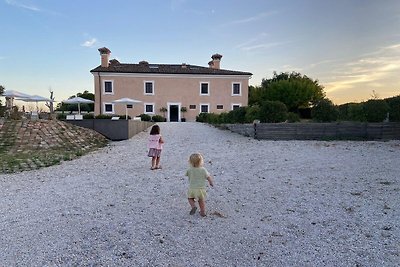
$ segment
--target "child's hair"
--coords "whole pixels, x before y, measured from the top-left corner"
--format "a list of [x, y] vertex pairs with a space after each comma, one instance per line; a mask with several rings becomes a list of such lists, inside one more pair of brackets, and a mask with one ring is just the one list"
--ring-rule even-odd
[[200, 167], [202, 166], [204, 162], [203, 157], [200, 153], [192, 153], [194, 154], [190, 155], [189, 159], [189, 163], [194, 167]]
[[150, 135], [155, 135], [160, 134], [160, 127], [156, 124], [154, 125], [153, 125], [152, 129], [151, 127]]

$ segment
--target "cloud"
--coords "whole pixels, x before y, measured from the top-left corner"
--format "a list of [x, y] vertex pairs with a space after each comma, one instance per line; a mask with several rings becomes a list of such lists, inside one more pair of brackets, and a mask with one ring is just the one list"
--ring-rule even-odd
[[43, 11], [39, 8], [35, 6], [31, 5], [27, 5], [22, 3], [18, 1], [10, 0], [6, 0], [5, 2], [10, 5], [25, 9], [36, 12], [40, 12]]
[[266, 17], [268, 17], [277, 13], [276, 11], [270, 11], [268, 12], [264, 12], [251, 17], [241, 19], [232, 21], [226, 23], [221, 25], [222, 26], [224, 27], [229, 26], [243, 24], [245, 24], [260, 20]]
[[240, 49], [244, 51], [250, 51], [263, 49], [267, 49], [278, 46], [287, 44], [289, 42], [269, 42], [266, 40], [268, 36], [268, 34], [264, 33], [260, 33], [260, 34], [253, 38], [247, 41], [236, 46], [236, 49]]
[[95, 38], [91, 38], [93, 39], [88, 40], [81, 44], [81, 46], [86, 47], [92, 47], [97, 43], [97, 39]]
[[331, 77], [331, 81], [325, 84], [327, 92], [334, 92], [363, 86], [367, 88], [372, 86], [377, 87], [384, 87], [391, 83], [398, 83], [400, 79], [398, 75], [400, 68], [400, 44], [395, 44], [380, 48], [370, 53], [366, 54], [355, 60], [339, 66], [336, 66], [333, 77]]

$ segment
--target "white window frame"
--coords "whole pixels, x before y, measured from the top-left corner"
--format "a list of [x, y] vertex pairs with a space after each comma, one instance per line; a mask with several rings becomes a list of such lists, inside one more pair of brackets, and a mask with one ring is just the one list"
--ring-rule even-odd
[[[114, 114], [115, 109], [114, 108], [114, 104], [112, 103], [107, 102], [103, 102], [103, 110], [104, 110], [103, 114]], [[110, 105], [112, 106], [112, 110], [111, 112], [107, 111], [106, 110], [106, 105]]]
[[[144, 103], [144, 114], [155, 114], [155, 103]], [[153, 112], [147, 112], [146, 110], [146, 106], [152, 106], [153, 108]]]
[[[103, 80], [102, 87], [103, 85], [103, 95], [114, 95], [114, 81], [112, 80]], [[111, 87], [112, 91], [111, 92], [107, 92], [105, 91], [106, 87], [106, 85], [105, 87], [106, 82], [111, 82]]]
[[[200, 96], [209, 96], [210, 94], [210, 83], [208, 82], [200, 82], [200, 86], [199, 84], [200, 89], [199, 94], [200, 92]], [[202, 93], [202, 84], [207, 84], [207, 88], [208, 90], [207, 94]]]
[[242, 105], [241, 103], [231, 103], [231, 110], [234, 110], [234, 106], [239, 106], [239, 108], [243, 106]]
[[[155, 95], [155, 82], [153, 81], [144, 81], [143, 86], [144, 84], [144, 95]], [[151, 83], [152, 85], [152, 93], [146, 93], [146, 83]]]
[[[217, 110], [224, 110], [224, 105], [222, 104], [217, 104], [216, 107]], [[220, 109], [217, 107], [222, 106], [222, 108]]]
[[207, 109], [208, 111], [206, 113], [210, 113], [210, 104], [208, 103], [200, 103], [199, 106], [199, 113], [203, 113], [205, 112], [202, 112], [202, 106], [207, 106], [208, 108]]
[[[232, 89], [231, 94], [232, 92], [231, 96], [241, 96], [242, 94], [242, 86], [241, 82], [232, 82]], [[234, 91], [234, 86], [235, 84], [239, 84], [239, 94], [235, 94]]]

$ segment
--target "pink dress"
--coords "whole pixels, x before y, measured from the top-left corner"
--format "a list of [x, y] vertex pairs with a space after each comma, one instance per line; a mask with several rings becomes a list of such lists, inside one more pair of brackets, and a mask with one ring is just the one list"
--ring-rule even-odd
[[160, 144], [161, 135], [157, 134], [158, 135], [150, 135], [148, 140], [148, 144], [147, 146], [149, 150], [148, 155], [150, 157], [159, 157], [163, 148], [163, 144], [161, 142]]

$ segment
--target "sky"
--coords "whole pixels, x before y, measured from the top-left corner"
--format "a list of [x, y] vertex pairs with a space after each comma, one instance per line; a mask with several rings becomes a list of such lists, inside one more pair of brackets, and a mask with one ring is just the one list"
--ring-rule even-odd
[[106, 47], [111, 50], [111, 58], [116, 58], [122, 63], [136, 63], [145, 60], [151, 63], [178, 64], [184, 63], [208, 67], [212, 54], [218, 53], [223, 55], [220, 68], [254, 73], [249, 85], [260, 86], [262, 79], [272, 78], [274, 72], [298, 72], [318, 81], [323, 87], [327, 97], [336, 104], [365, 101], [374, 97], [383, 98], [400, 95], [400, 0], [394, 0], [246, 0], [145, 0], [95, 0], [0, 0], [0, 82], [6, 89], [49, 97], [52, 89], [57, 102], [84, 91], [94, 92], [94, 80], [90, 70], [100, 65], [100, 55], [97, 48]]

